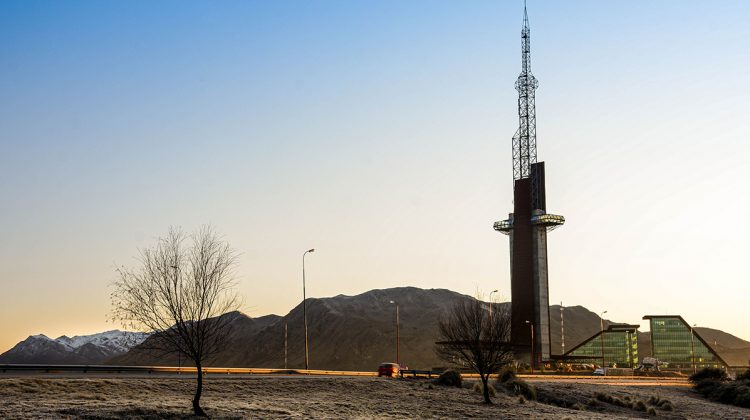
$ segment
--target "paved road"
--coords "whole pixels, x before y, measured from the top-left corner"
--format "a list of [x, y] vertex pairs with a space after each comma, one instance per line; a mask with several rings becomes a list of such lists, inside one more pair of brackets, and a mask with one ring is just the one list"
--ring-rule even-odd
[[690, 385], [686, 379], [674, 378], [655, 378], [633, 377], [579, 377], [549, 376], [540, 375], [536, 376], [526, 376], [523, 379], [531, 383], [537, 382], [552, 383], [564, 383], [579, 384], [583, 383], [599, 385], [622, 386], [652, 386], [689, 387]]
[[[687, 380], [679, 378], [614, 377], [586, 376], [552, 375], [520, 375], [522, 379], [532, 383], [536, 382], [549, 383], [568, 383], [572, 384], [585, 383], [601, 385], [622, 386], [669, 386], [686, 387], [690, 386]], [[134, 372], [93, 372], [71, 371], [59, 372], [29, 371], [9, 371], [0, 374], [0, 378], [23, 377], [60, 378], [152, 378], [192, 379], [196, 377], [194, 372], [177, 373], [173, 372], [156, 372], [152, 373]], [[273, 374], [221, 373], [216, 372], [205, 374], [208, 379], [238, 379], [265, 378], [294, 379], [317, 378], [334, 378], [349, 375], [335, 374], [316, 374], [312, 375], [296, 374], [287, 374], [277, 373]], [[355, 376], [365, 376], [361, 371]], [[477, 375], [467, 375], [469, 379], [477, 379], [470, 377]]]

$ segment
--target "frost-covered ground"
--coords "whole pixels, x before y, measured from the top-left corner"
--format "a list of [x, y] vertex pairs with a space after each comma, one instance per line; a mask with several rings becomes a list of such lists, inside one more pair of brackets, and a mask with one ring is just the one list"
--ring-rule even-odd
[[[686, 387], [618, 386], [548, 382], [534, 382], [541, 395], [557, 397], [560, 401], [579, 402], [584, 410], [575, 410], [537, 402], [519, 402], [518, 398], [499, 393], [490, 407], [482, 404], [480, 395], [468, 388], [446, 388], [418, 379], [401, 380], [366, 377], [246, 377], [240, 378], [208, 376], [202, 405], [212, 418], [411, 418], [545, 418], [549, 419], [608, 418], [639, 418], [750, 419], [750, 410], [717, 404], [706, 401]], [[190, 417], [190, 401], [195, 384], [193, 378], [157, 377], [78, 378], [48, 377], [0, 377], [0, 418], [179, 418]], [[623, 400], [638, 400], [647, 402], [651, 395], [670, 400], [674, 407], [673, 411], [657, 410], [656, 417], [637, 410], [604, 402], [593, 402], [598, 391]]]

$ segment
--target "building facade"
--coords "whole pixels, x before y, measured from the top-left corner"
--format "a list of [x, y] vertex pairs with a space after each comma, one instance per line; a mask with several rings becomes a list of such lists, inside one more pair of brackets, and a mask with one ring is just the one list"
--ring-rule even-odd
[[696, 330], [679, 315], [647, 315], [642, 318], [650, 321], [652, 356], [661, 363], [665, 363], [667, 369], [696, 370], [708, 367], [727, 367], [728, 365], [700, 335]]
[[577, 363], [589, 363], [607, 367], [630, 368], [635, 368], [639, 366], [637, 337], [639, 325], [611, 325], [604, 331], [598, 333], [581, 343], [563, 355], [563, 360], [573, 360]]

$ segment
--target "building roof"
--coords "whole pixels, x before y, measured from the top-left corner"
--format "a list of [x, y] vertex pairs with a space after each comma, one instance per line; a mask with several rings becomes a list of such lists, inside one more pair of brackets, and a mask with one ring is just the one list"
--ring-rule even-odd
[[606, 330], [604, 331], [622, 331], [633, 332], [640, 328], [640, 325], [632, 324], [610, 324]]

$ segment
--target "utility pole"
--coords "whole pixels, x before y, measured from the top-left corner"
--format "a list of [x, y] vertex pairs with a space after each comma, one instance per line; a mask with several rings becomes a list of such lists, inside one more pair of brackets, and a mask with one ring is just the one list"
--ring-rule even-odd
[[305, 257], [307, 253], [314, 252], [315, 250], [314, 248], [308, 250], [303, 253], [302, 271], [303, 281], [303, 316], [304, 320], [305, 350], [305, 369], [308, 370], [309, 369], [308, 348], [308, 327], [306, 313], [306, 303], [305, 268]]
[[288, 369], [288, 364], [287, 366], [288, 358], [288, 325], [286, 321], [285, 323], [285, 327], [284, 332], [285, 330], [284, 339], [284, 369]]
[[604, 352], [604, 340], [603, 319], [603, 315], [607, 313], [606, 309], [605, 312], [604, 310], [600, 315], [600, 339], [601, 347], [602, 367], [602, 371], [605, 372], [604, 367], [605, 367]]
[[399, 307], [398, 303], [394, 301], [390, 301], [391, 304], [395, 304], [396, 306], [396, 358], [396, 362], [399, 366], [400, 368], [400, 345], [399, 340], [400, 342], [399, 332], [400, 328], [399, 315]]

